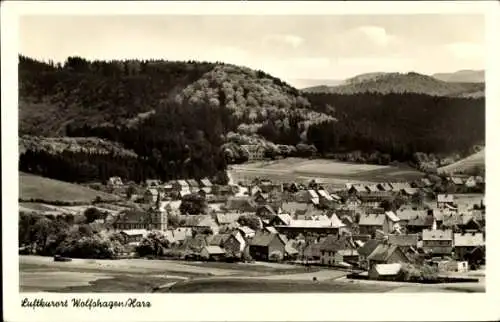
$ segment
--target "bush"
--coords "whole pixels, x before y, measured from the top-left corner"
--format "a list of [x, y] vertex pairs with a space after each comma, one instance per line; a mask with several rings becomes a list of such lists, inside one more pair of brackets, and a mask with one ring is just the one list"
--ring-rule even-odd
[[283, 260], [283, 253], [279, 251], [273, 251], [269, 256], [269, 260], [275, 262], [279, 262]]
[[402, 279], [405, 281], [417, 282], [428, 281], [434, 281], [438, 279], [438, 273], [437, 268], [427, 265], [419, 265], [403, 264], [402, 269]]

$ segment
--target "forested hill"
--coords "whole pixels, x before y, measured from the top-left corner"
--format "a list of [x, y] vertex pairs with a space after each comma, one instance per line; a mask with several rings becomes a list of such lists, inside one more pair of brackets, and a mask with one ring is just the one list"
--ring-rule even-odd
[[425, 94], [435, 96], [462, 97], [477, 97], [484, 96], [484, 83], [471, 83], [449, 82], [442, 81], [430, 76], [411, 72], [406, 74], [398, 73], [374, 73], [361, 75], [345, 81], [345, 83], [340, 85], [331, 87], [321, 86], [305, 89], [304, 92], [324, 93], [351, 94], [366, 93], [379, 93], [383, 94], [400, 93], [412, 93]]
[[[223, 180], [221, 174], [228, 163], [244, 162], [249, 157], [240, 145], [252, 143], [264, 145], [267, 157], [285, 156], [309, 156], [315, 153], [320, 156], [345, 157], [351, 161], [385, 163], [392, 160], [412, 161], [416, 152], [439, 154], [466, 153], [474, 145], [484, 143], [484, 98], [438, 98], [430, 96], [404, 93], [387, 95], [377, 94], [357, 94], [347, 95], [302, 93], [279, 79], [264, 72], [222, 63], [194, 62], [177, 62], [157, 60], [141, 61], [90, 61], [72, 56], [62, 65], [41, 62], [21, 56], [19, 63], [19, 130], [21, 135], [36, 136], [37, 143], [45, 137], [74, 137], [71, 147], [60, 151], [60, 140], [45, 139], [44, 147], [59, 142], [56, 148], [37, 149], [29, 148], [19, 157], [21, 170], [68, 181], [104, 180], [113, 175], [139, 181], [153, 177], [163, 179], [214, 176]], [[105, 140], [98, 148], [99, 154], [87, 145]], [[83, 143], [85, 148], [74, 147]]]
[[[262, 142], [271, 153], [289, 154], [295, 152], [297, 143], [306, 154], [313, 150], [307, 143], [307, 128], [312, 124], [335, 120], [330, 116], [314, 111], [307, 100], [294, 88], [284, 82], [261, 71], [220, 63], [194, 62], [174, 62], [158, 60], [140, 61], [90, 61], [77, 57], [71, 57], [62, 65], [40, 62], [21, 55], [19, 63], [19, 130], [21, 135], [44, 136], [96, 137], [120, 143], [127, 149], [134, 151], [139, 157], [139, 165], [127, 171], [115, 165], [94, 165], [83, 151], [71, 153], [78, 154], [71, 162], [89, 164], [84, 178], [96, 177], [102, 179], [109, 175], [119, 175], [136, 180], [143, 180], [147, 177], [172, 178], [212, 176], [224, 169], [226, 162], [242, 162], [247, 156], [238, 146], [245, 143]], [[20, 166], [25, 170], [36, 169], [40, 174], [55, 173], [45, 152], [43, 159], [31, 153], [29, 158], [22, 158]], [[55, 179], [68, 180], [64, 174]], [[281, 150], [275, 145], [269, 142], [281, 143]], [[84, 170], [74, 169], [76, 173]]]

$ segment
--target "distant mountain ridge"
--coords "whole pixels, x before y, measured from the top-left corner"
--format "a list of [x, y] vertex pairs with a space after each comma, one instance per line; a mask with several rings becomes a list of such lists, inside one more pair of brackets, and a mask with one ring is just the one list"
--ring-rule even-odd
[[437, 79], [431, 76], [416, 73], [412, 72], [408, 73], [384, 73], [378, 72], [359, 75], [346, 80], [343, 84], [331, 87], [325, 86], [318, 86], [311, 88], [304, 89], [303, 92], [316, 93], [333, 93], [342, 94], [375, 93], [386, 94], [395, 93], [410, 93], [425, 94], [435, 96], [462, 97], [479, 97], [484, 96], [484, 83], [469, 83], [447, 82]]
[[461, 70], [453, 73], [438, 73], [431, 75], [436, 79], [447, 82], [472, 83], [485, 83], [485, 70]]

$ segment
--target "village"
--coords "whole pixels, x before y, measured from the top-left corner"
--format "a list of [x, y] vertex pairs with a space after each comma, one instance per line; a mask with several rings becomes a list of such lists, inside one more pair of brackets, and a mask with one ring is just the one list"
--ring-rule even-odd
[[368, 184], [347, 184], [343, 187], [322, 184], [312, 180], [306, 185], [293, 182], [285, 183], [256, 178], [251, 181], [216, 185], [207, 179], [176, 180], [164, 183], [157, 180], [147, 180], [142, 187], [134, 189], [135, 194], [117, 177], [110, 178], [107, 187], [140, 205], [137, 209], [125, 211], [105, 219], [124, 237], [127, 251], [120, 255], [124, 258], [141, 256], [151, 258], [228, 262], [276, 262], [350, 270], [371, 279], [382, 280], [400, 280], [406, 267], [420, 268], [431, 267], [439, 273], [473, 271], [485, 265], [485, 221], [484, 180], [481, 176], [459, 177], [442, 177], [435, 176], [408, 182], [384, 182]]

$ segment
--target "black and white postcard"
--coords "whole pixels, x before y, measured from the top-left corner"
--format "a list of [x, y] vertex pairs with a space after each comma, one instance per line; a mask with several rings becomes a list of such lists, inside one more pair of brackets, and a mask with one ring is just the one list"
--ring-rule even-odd
[[500, 318], [493, 303], [498, 296], [497, 221], [495, 158], [499, 156], [495, 132], [499, 121], [495, 31], [499, 30], [497, 2], [208, 2], [9, 2], [2, 2], [2, 183], [4, 312], [6, 321], [103, 320], [129, 321], [338, 320], [487, 320]]

